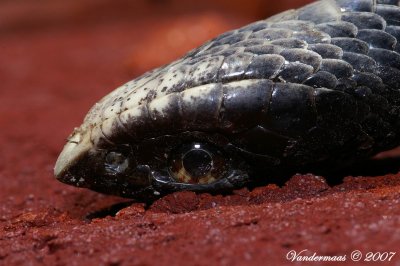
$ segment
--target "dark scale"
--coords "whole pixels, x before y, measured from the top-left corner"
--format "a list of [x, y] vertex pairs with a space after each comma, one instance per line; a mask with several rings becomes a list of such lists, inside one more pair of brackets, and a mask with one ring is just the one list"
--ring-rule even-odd
[[357, 53], [349, 52], [344, 52], [342, 59], [344, 60], [351, 65], [354, 69], [359, 71], [362, 72], [369, 72], [367, 73], [373, 72], [377, 65], [375, 61], [370, 57], [366, 55]]
[[343, 50], [341, 47], [331, 44], [313, 44], [308, 46], [308, 50], [314, 51], [315, 52], [319, 54], [322, 58], [327, 59], [340, 59], [343, 55]]
[[331, 40], [331, 44], [332, 44], [339, 47], [344, 51], [348, 52], [352, 52], [362, 54], [367, 54], [369, 49], [369, 47], [367, 43], [361, 40], [353, 38], [343, 37], [338, 37], [336, 38], [332, 38]]
[[312, 66], [305, 64], [297, 62], [293, 62], [285, 65], [278, 75], [274, 80], [278, 81], [279, 82], [298, 83], [302, 83], [313, 74], [314, 70]]
[[333, 22], [330, 22], [324, 23], [317, 25], [316, 26], [317, 29], [328, 34], [331, 38], [340, 37], [349, 37], [354, 38], [357, 34], [358, 29], [354, 24], [347, 22], [342, 21], [336, 22], [337, 21]]
[[393, 50], [394, 49], [397, 42], [397, 39], [393, 36], [388, 33], [381, 30], [369, 29], [363, 29], [365, 30], [360, 30], [357, 35], [357, 39], [358, 38], [364, 41], [368, 44], [370, 48], [381, 48], [389, 50]]
[[347, 12], [342, 15], [342, 20], [354, 24], [359, 30], [362, 29], [376, 29], [381, 30], [385, 29], [386, 25], [386, 21], [379, 15], [374, 13], [364, 12]]
[[151, 200], [175, 191], [186, 190], [215, 193], [228, 192], [250, 184], [266, 184], [288, 172], [328, 172], [373, 156], [380, 152], [400, 145], [400, 13], [399, 0], [329, 0], [321, 1], [224, 33], [187, 54], [181, 59], [149, 72], [111, 93], [95, 105], [86, 117], [83, 124], [72, 133], [56, 164], [55, 175], [61, 182], [105, 193], [145, 200]]

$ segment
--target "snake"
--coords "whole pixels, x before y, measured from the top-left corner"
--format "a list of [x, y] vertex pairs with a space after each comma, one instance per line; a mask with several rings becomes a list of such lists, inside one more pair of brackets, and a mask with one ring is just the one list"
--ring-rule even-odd
[[313, 172], [319, 169], [329, 170], [361, 161], [400, 145], [400, 9], [398, 0], [321, 0], [224, 33], [190, 51], [178, 60], [150, 71], [112, 91], [93, 106], [84, 119], [82, 125], [74, 129], [57, 160], [54, 169], [55, 177], [61, 182], [78, 187], [86, 188], [102, 193], [141, 200], [152, 200], [177, 191], [193, 191], [197, 193], [227, 193], [260, 181], [269, 183], [273, 176], [288, 170]]

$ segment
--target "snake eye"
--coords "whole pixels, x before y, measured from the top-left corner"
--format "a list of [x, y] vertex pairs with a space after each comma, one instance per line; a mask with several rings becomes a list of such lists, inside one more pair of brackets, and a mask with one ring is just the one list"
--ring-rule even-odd
[[223, 177], [227, 167], [225, 160], [222, 154], [214, 148], [206, 144], [198, 143], [191, 143], [193, 144], [185, 145], [171, 155], [169, 170], [175, 180], [182, 183], [201, 184], [209, 184]]
[[106, 170], [112, 173], [121, 173], [125, 171], [128, 167], [129, 166], [129, 162], [128, 158], [124, 154], [117, 152], [112, 151], [108, 153], [107, 154], [105, 158], [105, 166]]

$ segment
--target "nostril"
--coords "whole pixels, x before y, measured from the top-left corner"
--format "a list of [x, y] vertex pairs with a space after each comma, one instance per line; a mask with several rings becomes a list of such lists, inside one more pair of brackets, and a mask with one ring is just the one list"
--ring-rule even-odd
[[75, 128], [71, 135], [67, 138], [67, 141], [68, 143], [79, 144], [81, 140], [81, 135], [78, 130], [78, 128]]

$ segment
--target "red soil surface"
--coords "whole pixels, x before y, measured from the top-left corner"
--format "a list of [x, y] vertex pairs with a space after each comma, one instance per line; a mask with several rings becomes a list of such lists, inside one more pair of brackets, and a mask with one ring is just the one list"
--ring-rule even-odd
[[297, 175], [290, 178], [282, 188], [273, 184], [250, 191], [243, 189], [226, 196], [182, 192], [169, 195], [148, 206], [127, 200], [64, 185], [54, 179], [52, 170], [57, 156], [73, 127], [79, 125], [87, 110], [101, 97], [114, 88], [151, 68], [169, 61], [219, 32], [242, 25], [259, 16], [259, 10], [247, 9], [241, 18], [237, 15], [240, 8], [231, 7], [228, 13], [206, 10], [202, 12], [167, 16], [160, 8], [156, 12], [141, 14], [139, 19], [117, 19], [113, 16], [108, 17], [107, 23], [80, 20], [71, 24], [75, 13], [66, 13], [62, 20], [42, 20], [33, 27], [26, 22], [40, 20], [38, 15], [19, 23], [10, 18], [8, 27], [0, 37], [0, 265], [192, 265], [255, 265], [300, 264], [286, 260], [288, 252], [307, 250], [303, 255], [346, 256], [346, 262], [338, 265], [352, 264], [350, 253], [359, 249], [365, 256], [369, 252], [396, 252], [391, 261], [378, 264], [385, 265], [400, 265], [400, 174], [390, 174], [398, 173], [400, 150], [393, 151], [375, 160], [350, 169], [341, 176], [348, 176], [334, 185], [328, 185], [324, 178], [312, 175]]

